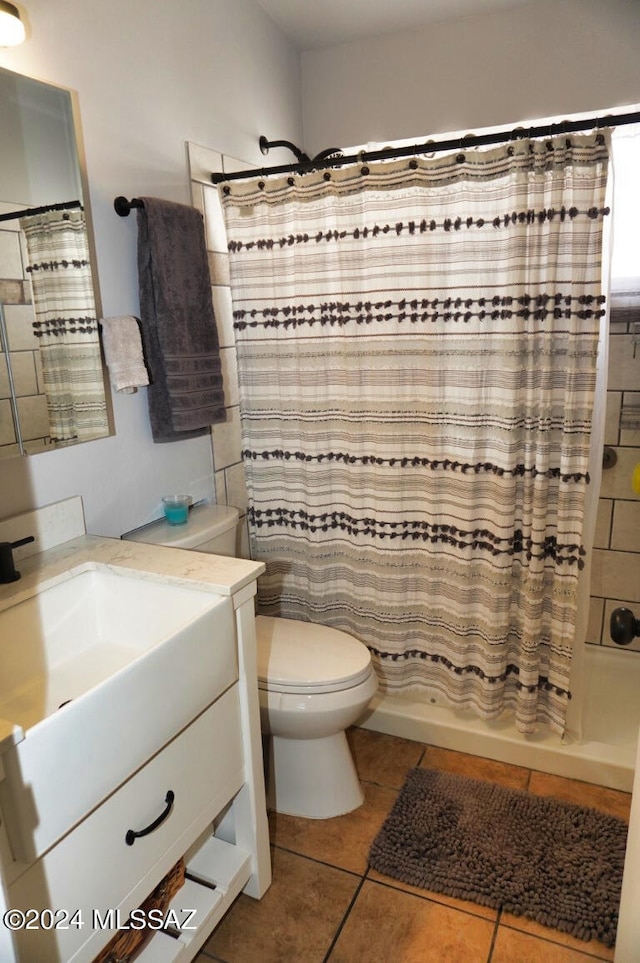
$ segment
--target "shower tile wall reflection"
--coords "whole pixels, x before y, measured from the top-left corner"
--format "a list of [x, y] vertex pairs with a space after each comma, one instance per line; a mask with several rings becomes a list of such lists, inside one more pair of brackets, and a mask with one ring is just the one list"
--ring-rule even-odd
[[[632, 486], [633, 471], [640, 462], [640, 292], [629, 292], [625, 295], [612, 294], [611, 311], [605, 444], [613, 448], [617, 456], [615, 467], [603, 471], [592, 567], [590, 616], [587, 642], [619, 648], [610, 638], [609, 623], [611, 612], [618, 607], [628, 607], [640, 618], [640, 495]], [[640, 639], [636, 638], [623, 650], [640, 652]]]
[[[34, 318], [30, 285], [24, 269], [24, 259], [17, 222], [8, 220], [0, 231], [0, 297], [7, 331], [11, 366], [25, 451], [42, 451], [49, 443], [49, 429], [45, 394], [42, 388], [42, 372], [37, 341], [33, 333], [32, 322]], [[0, 455], [19, 454], [19, 449], [9, 401], [10, 393], [6, 357], [0, 352]], [[16, 204], [0, 204], [0, 212], [14, 210]]]

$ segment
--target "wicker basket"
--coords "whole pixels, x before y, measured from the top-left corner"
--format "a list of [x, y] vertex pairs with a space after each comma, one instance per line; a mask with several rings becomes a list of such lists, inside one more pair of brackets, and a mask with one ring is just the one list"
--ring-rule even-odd
[[[94, 963], [129, 963], [143, 947], [153, 934], [154, 930], [147, 928], [129, 930], [118, 933], [94, 960]], [[160, 910], [164, 913], [172, 899], [183, 885], [185, 880], [185, 865], [182, 858], [163, 879], [144, 902], [140, 908], [146, 915], [152, 910]]]

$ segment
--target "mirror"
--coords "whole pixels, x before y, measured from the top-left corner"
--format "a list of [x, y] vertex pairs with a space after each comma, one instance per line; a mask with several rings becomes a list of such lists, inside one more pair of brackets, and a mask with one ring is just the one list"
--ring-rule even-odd
[[0, 457], [41, 452], [107, 436], [110, 430], [98, 326], [100, 306], [97, 285], [91, 270], [92, 241], [87, 226], [88, 219], [75, 111], [71, 92], [0, 68], [0, 301]]

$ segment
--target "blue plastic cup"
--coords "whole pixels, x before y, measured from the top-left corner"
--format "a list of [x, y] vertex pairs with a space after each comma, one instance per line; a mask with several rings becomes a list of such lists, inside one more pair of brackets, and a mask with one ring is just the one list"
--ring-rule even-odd
[[169, 495], [162, 498], [164, 513], [168, 524], [177, 525], [186, 523], [188, 519], [188, 514], [191, 497], [188, 495]]

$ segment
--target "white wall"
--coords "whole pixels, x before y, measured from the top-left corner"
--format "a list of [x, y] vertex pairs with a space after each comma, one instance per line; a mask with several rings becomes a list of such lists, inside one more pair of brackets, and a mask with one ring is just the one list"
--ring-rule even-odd
[[456, 23], [438, 24], [426, 29], [304, 52], [302, 60], [305, 149], [312, 154], [332, 146], [347, 146], [409, 138], [425, 139], [433, 134], [515, 123], [521, 121], [640, 103], [640, 2], [636, 0], [538, 0], [510, 10], [470, 17]]
[[[300, 67], [298, 54], [253, 0], [108, 0], [23, 0], [30, 37], [20, 48], [0, 49], [0, 65], [78, 92], [88, 170], [103, 315], [138, 314], [135, 215], [120, 219], [113, 210], [113, 197], [149, 195], [190, 203], [185, 142], [191, 141], [264, 165], [257, 145], [259, 134], [301, 142]], [[161, 445], [151, 442], [145, 392], [114, 397], [116, 436], [65, 450], [0, 462], [0, 518], [78, 493], [83, 498], [88, 532], [116, 536], [158, 515], [161, 495], [171, 491], [191, 491], [197, 498], [215, 494], [211, 445], [209, 437]]]
[[[640, 102], [640, 3], [633, 0], [543, 0], [506, 13], [487, 14], [430, 29], [308, 52], [302, 58], [302, 99], [299, 56], [253, 0], [108, 0], [24, 0], [30, 39], [18, 49], [0, 49], [0, 65], [77, 90], [83, 123], [103, 315], [138, 313], [135, 218], [119, 219], [112, 210], [113, 196], [151, 194], [182, 202], [190, 201], [184, 143], [189, 141], [264, 165], [256, 144], [259, 134], [293, 140], [311, 153], [329, 146], [404, 138]], [[114, 398], [116, 436], [63, 451], [0, 462], [0, 518], [74, 494], [83, 496], [89, 531], [115, 536], [156, 516], [163, 492], [186, 488], [198, 496], [214, 494], [211, 449], [207, 438], [155, 446], [150, 438], [145, 392]]]

